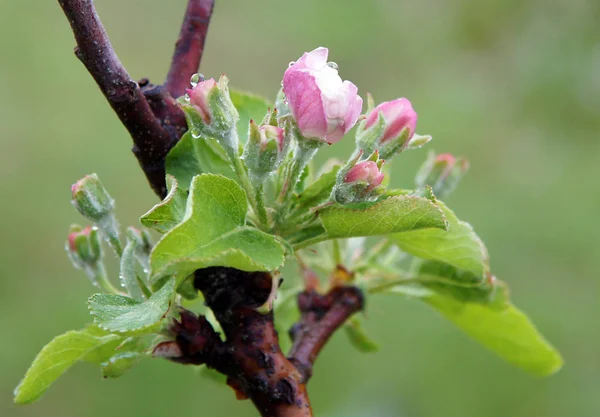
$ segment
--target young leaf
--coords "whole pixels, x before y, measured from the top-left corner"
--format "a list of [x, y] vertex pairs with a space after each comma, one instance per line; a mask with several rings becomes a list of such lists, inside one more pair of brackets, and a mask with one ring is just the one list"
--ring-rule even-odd
[[169, 309], [175, 290], [175, 280], [171, 279], [166, 282], [162, 288], [155, 293], [146, 301], [140, 302], [128, 297], [118, 295], [99, 293], [92, 295], [88, 301], [88, 307], [94, 318], [95, 323], [101, 328], [111, 332], [147, 332], [155, 328], [160, 322]]
[[489, 271], [489, 258], [486, 248], [468, 223], [458, 220], [455, 214], [439, 200], [436, 204], [442, 209], [449, 225], [448, 230], [430, 229], [407, 231], [390, 236], [389, 238], [404, 251], [421, 258], [445, 263], [453, 266], [458, 269], [466, 270], [479, 277], [486, 275]]
[[342, 238], [380, 235], [412, 230], [433, 228], [443, 234], [447, 227], [446, 220], [442, 211], [436, 204], [424, 198], [405, 195], [399, 195], [386, 198], [375, 203], [364, 203], [347, 205], [343, 206], [338, 204], [324, 209], [319, 212], [320, 219], [330, 238]]
[[537, 375], [545, 376], [556, 372], [562, 367], [563, 361], [560, 355], [541, 335], [525, 314], [509, 303], [504, 309], [495, 309], [485, 305], [474, 303], [463, 303], [437, 293], [424, 300], [467, 334], [497, 354], [505, 360], [527, 371]]
[[157, 342], [157, 337], [154, 335], [143, 335], [139, 336], [130, 337], [123, 341], [117, 348], [113, 355], [103, 359], [100, 363], [103, 378], [116, 378], [121, 376], [137, 364], [144, 358], [150, 356], [151, 349]]
[[297, 207], [313, 207], [327, 200], [330, 196], [336, 181], [336, 177], [341, 165], [334, 165], [331, 170], [323, 174], [315, 181], [306, 188], [299, 196], [297, 200]]
[[379, 345], [372, 340], [366, 333], [363, 328], [360, 320], [356, 318], [353, 318], [346, 323], [344, 327], [347, 336], [350, 342], [355, 348], [361, 352], [366, 353], [370, 353], [375, 352], [379, 350]]
[[138, 282], [138, 276], [136, 270], [137, 259], [136, 256], [136, 250], [137, 242], [128, 238], [120, 262], [120, 279], [122, 284], [125, 288], [130, 297], [140, 302], [143, 298], [142, 291]]
[[19, 404], [30, 403], [40, 398], [53, 382], [75, 363], [88, 357], [103, 356], [106, 354], [98, 355], [98, 351], [111, 352], [122, 342], [122, 337], [115, 335], [100, 335], [87, 329], [78, 331], [71, 331], [56, 337], [41, 350], [26, 373], [23, 379], [14, 391], [15, 397], [14, 401]]
[[179, 187], [184, 190], [188, 189], [192, 179], [196, 175], [204, 173], [210, 173], [222, 175], [226, 177], [236, 179], [237, 177], [223, 149], [215, 139], [202, 137], [197, 139], [192, 137], [191, 133], [187, 132], [181, 138], [175, 146], [168, 154], [165, 162], [167, 174], [170, 174], [177, 179]]
[[189, 276], [194, 270], [211, 266], [227, 266], [246, 271], [273, 270], [282, 265], [284, 260], [284, 249], [275, 237], [245, 225], [248, 204], [245, 193], [235, 181], [218, 175], [204, 174], [194, 178], [192, 182], [184, 219], [181, 223], [166, 234], [154, 247], [150, 259], [153, 281], [170, 274], [176, 274], [179, 280]]
[[140, 223], [146, 227], [154, 229], [163, 234], [167, 232], [181, 222], [184, 216], [188, 193], [180, 188], [176, 178], [171, 175], [167, 175], [166, 180], [169, 192], [163, 201], [157, 204], [140, 218]]
[[445, 294], [454, 298], [458, 301], [488, 303], [495, 300], [495, 295], [501, 295], [504, 290], [503, 284], [492, 278], [490, 274], [482, 276], [478, 276], [467, 270], [460, 270], [451, 265], [433, 261], [421, 261], [415, 271], [417, 277], [416, 281], [420, 281], [420, 285], [426, 288], [430, 288], [436, 292]]
[[103, 378], [116, 378], [120, 377], [143, 359], [144, 355], [137, 352], [123, 352], [115, 355], [106, 362], [102, 363], [101, 366], [102, 374]]
[[239, 120], [237, 124], [237, 129], [239, 133], [239, 139], [242, 144], [247, 141], [249, 125], [250, 120], [261, 121], [267, 112], [268, 108], [274, 106], [267, 99], [260, 96], [235, 90], [230, 90], [230, 96], [233, 103], [239, 114]]

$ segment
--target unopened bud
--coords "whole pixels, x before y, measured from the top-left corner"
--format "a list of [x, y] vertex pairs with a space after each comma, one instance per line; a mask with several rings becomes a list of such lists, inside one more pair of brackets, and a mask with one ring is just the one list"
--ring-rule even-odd
[[237, 135], [231, 135], [232, 130], [235, 130], [239, 115], [231, 100], [228, 85], [228, 78], [223, 74], [218, 82], [211, 78], [207, 80], [199, 81], [190, 89], [186, 90], [187, 95], [180, 99], [180, 103], [185, 115], [191, 133], [194, 138], [207, 137], [212, 137], [218, 140], [225, 149], [237, 151]]
[[443, 198], [452, 192], [459, 182], [469, 169], [469, 164], [468, 160], [462, 157], [457, 158], [450, 154], [440, 154], [436, 156], [434, 153], [430, 153], [429, 157], [421, 167], [418, 172], [415, 180], [417, 188], [422, 188], [428, 185], [432, 188], [434, 194], [438, 197]]
[[284, 129], [276, 126], [268, 125], [263, 125], [259, 126], [251, 119], [249, 127], [249, 138], [246, 144], [243, 156], [246, 165], [251, 173], [255, 176], [261, 177], [277, 169], [283, 159], [286, 148], [286, 138], [284, 134]]
[[83, 228], [77, 225], [72, 225], [69, 231], [67, 242], [65, 248], [74, 266], [79, 269], [93, 268], [102, 258], [102, 251], [97, 228], [90, 226]]
[[361, 152], [343, 168], [338, 172], [336, 184], [332, 194], [335, 201], [341, 204], [346, 204], [364, 201], [374, 201], [383, 191], [382, 183], [384, 179], [384, 175], [381, 169], [384, 161], [378, 158], [377, 152], [374, 152], [367, 160], [359, 162]]
[[381, 158], [388, 159], [394, 155], [406, 149], [411, 149], [420, 147], [431, 140], [431, 136], [425, 136], [415, 135], [415, 131], [417, 120], [417, 114], [414, 110], [409, 100], [405, 98], [398, 99], [381, 103], [369, 112], [357, 132], [357, 146], [366, 153], [371, 153], [377, 149]]
[[114, 201], [101, 183], [96, 174], [92, 174], [86, 176], [71, 186], [72, 196], [72, 203], [77, 210], [86, 218], [90, 220], [102, 231], [105, 238], [120, 256], [122, 252], [122, 245], [120, 241], [118, 223], [113, 213], [115, 206]]
[[77, 210], [86, 218], [94, 222], [100, 222], [107, 216], [111, 215], [114, 209], [114, 201], [100, 182], [96, 174], [92, 174], [84, 177], [71, 186], [72, 195], [72, 203]]

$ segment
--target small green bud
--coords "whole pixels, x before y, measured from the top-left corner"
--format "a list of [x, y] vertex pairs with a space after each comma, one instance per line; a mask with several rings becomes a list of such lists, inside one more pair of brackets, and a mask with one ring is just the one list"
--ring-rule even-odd
[[96, 174], [92, 174], [84, 177], [71, 186], [72, 195], [72, 203], [77, 210], [86, 218], [94, 222], [100, 222], [114, 211], [114, 201], [100, 182]]
[[97, 228], [90, 226], [83, 228], [77, 225], [72, 225], [69, 231], [66, 249], [75, 267], [79, 268], [83, 268], [87, 265], [95, 265], [102, 257], [102, 251]]
[[115, 202], [101, 183], [96, 174], [92, 174], [84, 177], [72, 185], [72, 203], [77, 210], [86, 218], [92, 221], [101, 231], [103, 235], [119, 256], [122, 254], [122, 245], [119, 235], [119, 226], [114, 214]]
[[251, 119], [249, 126], [249, 137], [244, 150], [243, 158], [248, 169], [253, 176], [261, 178], [278, 168], [284, 158], [286, 149], [286, 137], [282, 128], [268, 124], [259, 126]]

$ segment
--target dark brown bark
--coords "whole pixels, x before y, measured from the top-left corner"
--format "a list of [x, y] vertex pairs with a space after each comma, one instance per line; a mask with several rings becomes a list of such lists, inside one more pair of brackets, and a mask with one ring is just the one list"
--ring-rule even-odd
[[358, 288], [350, 286], [341, 286], [332, 289], [327, 294], [320, 294], [313, 290], [304, 291], [298, 295], [298, 304], [301, 314], [301, 319], [290, 331], [290, 336], [294, 342], [289, 354], [289, 358], [303, 374], [306, 382], [310, 379], [312, 372], [312, 367], [319, 353], [333, 334], [350, 316], [364, 308], [364, 298], [362, 293]]
[[75, 54], [85, 66], [94, 79], [107, 100], [131, 136], [134, 142], [133, 151], [152, 188], [161, 198], [166, 195], [165, 172], [165, 159], [167, 154], [187, 129], [183, 113], [174, 100], [183, 93], [191, 75], [197, 71], [203, 51], [205, 37], [212, 11], [213, 0], [190, 0], [172, 62], [171, 68], [165, 87], [150, 84], [147, 79], [141, 80], [139, 84], [133, 80], [121, 63], [116, 54], [97, 14], [92, 0], [58, 0], [71, 25], [77, 44]]
[[192, 75], [197, 72], [202, 58], [208, 28], [214, 5], [214, 0], [189, 0], [178, 40], [177, 40], [171, 66], [165, 83], [165, 87], [172, 96], [178, 97], [183, 95]]
[[239, 399], [249, 398], [263, 416], [292, 417], [310, 417], [312, 413], [307, 394], [306, 385], [312, 372], [312, 366], [318, 354], [334, 332], [353, 314], [363, 308], [363, 294], [355, 287], [337, 287], [323, 295], [311, 290], [300, 293], [298, 301], [303, 316], [292, 332], [294, 343], [289, 358], [281, 351], [272, 313], [263, 314], [256, 311], [269, 297], [272, 279], [270, 274], [262, 272], [243, 272], [230, 268], [214, 267], [196, 271], [194, 284], [203, 294], [207, 305], [214, 313], [224, 332], [224, 340], [215, 332], [203, 316], [198, 317], [187, 311], [182, 312], [180, 321], [170, 328], [176, 340], [158, 348], [165, 351], [172, 347], [176, 353], [170, 359], [180, 363], [193, 364], [204, 364], [224, 374]]

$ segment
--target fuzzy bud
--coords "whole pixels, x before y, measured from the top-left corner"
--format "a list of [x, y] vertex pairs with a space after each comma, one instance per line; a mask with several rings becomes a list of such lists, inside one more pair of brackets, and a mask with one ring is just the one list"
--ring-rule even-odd
[[449, 153], [436, 155], [431, 152], [428, 158], [419, 170], [415, 179], [416, 187], [420, 189], [428, 185], [432, 188], [434, 194], [438, 197], [443, 198], [452, 192], [459, 182], [469, 169], [469, 164], [468, 160], [462, 157], [457, 158]]
[[377, 151], [375, 152], [366, 160], [359, 162], [362, 153], [347, 163], [338, 173], [336, 183], [332, 193], [333, 200], [341, 204], [347, 204], [366, 201], [375, 201], [383, 191], [382, 183], [384, 179], [384, 175], [381, 169], [384, 161], [378, 157]]
[[228, 85], [228, 78], [223, 74], [217, 82], [212, 78], [205, 80], [198, 73], [193, 77], [192, 88], [186, 90], [187, 94], [179, 100], [181, 106], [184, 111], [190, 132], [194, 138], [207, 137], [215, 137], [226, 150], [237, 152], [237, 134], [231, 134], [235, 130], [239, 115], [231, 100]]
[[77, 210], [86, 218], [94, 222], [100, 222], [112, 213], [114, 209], [114, 201], [100, 182], [96, 174], [92, 174], [86, 176], [71, 186], [72, 196], [72, 203]]
[[285, 149], [287, 148], [285, 138], [284, 129], [277, 126], [267, 125], [258, 126], [252, 119], [249, 126], [249, 137], [244, 150], [243, 159], [251, 174], [260, 177], [277, 169], [283, 159]]
[[79, 269], [84, 269], [95, 266], [102, 258], [102, 251], [97, 228], [88, 226], [83, 228], [77, 225], [72, 225], [69, 231], [67, 242], [65, 248], [74, 266]]

